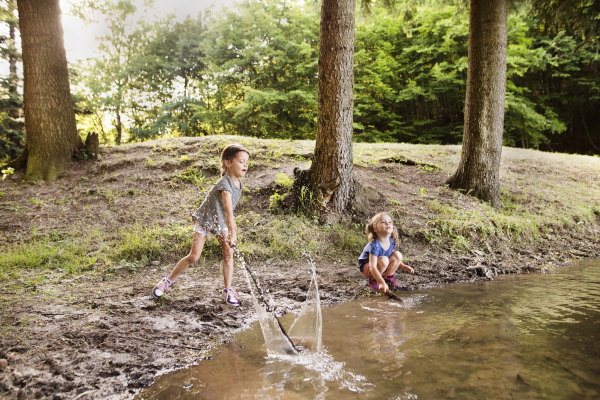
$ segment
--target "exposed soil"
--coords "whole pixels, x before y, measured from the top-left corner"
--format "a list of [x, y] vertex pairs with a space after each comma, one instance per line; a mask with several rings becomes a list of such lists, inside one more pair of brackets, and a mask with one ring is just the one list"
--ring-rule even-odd
[[[236, 310], [226, 307], [220, 297], [222, 282], [218, 257], [197, 263], [181, 276], [167, 297], [159, 302], [149, 298], [150, 290], [159, 279], [169, 273], [184, 253], [164, 255], [133, 272], [111, 265], [114, 277], [100, 272], [102, 265], [84, 274], [68, 274], [63, 271], [44, 272], [52, 283], [2, 285], [0, 317], [5, 325], [0, 347], [0, 380], [1, 398], [47, 398], [51, 399], [120, 398], [131, 396], [140, 388], [151, 384], [156, 374], [195, 363], [210, 355], [213, 348], [230, 340], [235, 333], [247, 328], [255, 319], [241, 270], [235, 269], [234, 285], [243, 303]], [[122, 230], [135, 222], [149, 225], [157, 220], [167, 223], [186, 221], [198, 202], [198, 188], [175, 179], [187, 166], [200, 165], [207, 177], [216, 177], [217, 169], [213, 161], [216, 152], [198, 156], [198, 147], [205, 139], [181, 139], [173, 150], [164, 150], [154, 142], [128, 146], [103, 148], [101, 161], [78, 161], [55, 182], [39, 185], [20, 184], [21, 175], [17, 174], [0, 185], [5, 194], [1, 204], [10, 204], [13, 210], [0, 209], [1, 247], [77, 226], [102, 230], [109, 232]], [[445, 199], [461, 202], [468, 208], [475, 200], [441, 188], [448, 173], [439, 171], [424, 172], [419, 166], [389, 162], [355, 168], [356, 178], [369, 191], [369, 205], [374, 212], [389, 209], [389, 198], [397, 201], [408, 216], [402, 223], [400, 249], [416, 273], [396, 276], [404, 290], [459, 281], [493, 279], [497, 274], [539, 271], [541, 267], [556, 266], [577, 258], [600, 256], [597, 224], [586, 230], [575, 230], [526, 246], [499, 240], [492, 236], [480, 244], [483, 251], [457, 252], [444, 245], [432, 245], [417, 229], [431, 219], [418, 192], [435, 193], [441, 203]], [[305, 298], [309, 282], [307, 263], [302, 261], [287, 262], [284, 254], [268, 260], [250, 260], [277, 303], [279, 315], [297, 308]], [[353, 261], [335, 254], [316, 255], [322, 301], [325, 306], [378, 293], [372, 292]], [[293, 169], [306, 167], [307, 159], [285, 154], [275, 167], [267, 162], [268, 150], [263, 153], [255, 154], [246, 182], [249, 189], [235, 214], [268, 214], [269, 197], [277, 187], [274, 181], [278, 173], [292, 174]], [[296, 145], [297, 154], [308, 154], [312, 149], [310, 143]], [[173, 158], [189, 154], [190, 161], [175, 162]], [[22, 272], [31, 278], [42, 271]], [[448, 146], [447, 152], [457, 152], [458, 146]], [[154, 158], [155, 166], [149, 166], [148, 157]], [[110, 198], [106, 191], [121, 194]], [[364, 216], [356, 216], [354, 220], [364, 222]]]

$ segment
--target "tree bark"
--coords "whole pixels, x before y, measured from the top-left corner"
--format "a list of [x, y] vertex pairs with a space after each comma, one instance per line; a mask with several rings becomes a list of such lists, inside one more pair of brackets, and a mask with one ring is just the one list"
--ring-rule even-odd
[[352, 147], [354, 35], [355, 0], [323, 0], [321, 10], [318, 74], [318, 116], [315, 148], [313, 161], [309, 170], [299, 172], [295, 184], [295, 195], [305, 185], [312, 193], [323, 222], [333, 222], [341, 217], [341, 213], [349, 208], [354, 197], [353, 160]]
[[501, 158], [506, 81], [507, 35], [507, 0], [488, 1], [484, 0], [470, 0], [470, 14], [467, 85], [465, 105], [465, 120], [461, 158], [457, 171], [446, 181], [452, 189], [462, 189], [474, 196], [490, 203], [497, 208], [501, 206], [499, 191], [499, 170]]
[[[118, 145], [120, 145], [122, 141], [122, 126], [120, 108], [120, 101], [118, 106], [117, 104], [116, 111], [116, 132], [117, 130], [116, 143]], [[121, 96], [120, 95], [119, 98], [119, 102], [121, 98]]]
[[582, 123], [584, 127], [585, 132], [590, 143], [593, 148], [596, 152], [599, 152], [600, 150], [595, 144], [592, 139], [589, 133], [589, 131], [586, 123], [585, 118], [583, 111], [583, 107], [581, 103], [579, 105], [579, 109], [582, 120]]
[[70, 90], [67, 62], [63, 39], [63, 31], [61, 26], [59, 0], [18, 0], [19, 23], [22, 45], [22, 55], [24, 71], [24, 110], [27, 139], [26, 147], [28, 154], [25, 181], [48, 181], [56, 179], [71, 161], [74, 150], [82, 144], [78, 135]]
[[[9, 46], [10, 50], [9, 61], [9, 90], [10, 104], [9, 115], [12, 119], [16, 119], [20, 117], [19, 106], [15, 100], [18, 95], [18, 85], [17, 64], [18, 58], [16, 54], [15, 41], [16, 36], [15, 32], [16, 28], [16, 23], [13, 21], [9, 21]], [[18, 127], [11, 126], [10, 129], [18, 129]]]

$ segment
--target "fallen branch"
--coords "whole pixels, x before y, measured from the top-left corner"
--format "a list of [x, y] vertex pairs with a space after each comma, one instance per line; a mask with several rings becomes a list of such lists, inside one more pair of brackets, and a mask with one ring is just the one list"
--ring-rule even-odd
[[68, 316], [77, 315], [84, 315], [91, 314], [91, 312], [89, 313], [84, 312], [82, 313], [50, 313], [46, 312], [46, 313], [43, 312], [39, 314], [45, 316], [51, 316], [64, 315]]
[[379, 162], [388, 163], [399, 163], [404, 165], [413, 166], [422, 166], [437, 170], [441, 169], [437, 166], [433, 165], [412, 160], [407, 158], [403, 156], [396, 156], [394, 157], [387, 158], [383, 159], [380, 159]]

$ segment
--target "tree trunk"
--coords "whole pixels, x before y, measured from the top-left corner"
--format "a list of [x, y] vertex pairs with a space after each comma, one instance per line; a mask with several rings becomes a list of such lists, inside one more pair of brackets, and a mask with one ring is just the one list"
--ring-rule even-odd
[[[16, 54], [15, 41], [15, 37], [16, 23], [13, 21], [9, 21], [9, 36], [10, 40], [9, 47], [10, 51], [9, 58], [9, 94], [10, 102], [9, 115], [12, 119], [16, 119], [20, 117], [19, 106], [15, 100], [18, 96], [18, 85], [17, 64], [18, 58]], [[11, 126], [10, 129], [18, 129], [18, 127]]]
[[74, 112], [70, 90], [66, 53], [64, 47], [59, 0], [18, 0], [19, 23], [22, 45], [22, 55], [24, 71], [24, 110], [27, 139], [26, 147], [28, 154], [25, 181], [50, 181], [56, 179], [71, 161], [74, 150], [82, 144], [77, 132]]
[[446, 181], [452, 189], [462, 189], [474, 196], [490, 203], [497, 208], [501, 206], [499, 191], [499, 170], [501, 158], [506, 80], [507, 34], [507, 0], [488, 1], [482, 0], [470, 0], [470, 14], [467, 87], [465, 105], [465, 121], [461, 159], [457, 171]]
[[116, 144], [120, 145], [122, 141], [122, 126], [120, 108], [120, 103], [118, 104], [116, 108], [116, 131], [117, 129]]
[[583, 111], [582, 105], [580, 102], [579, 107], [579, 109], [583, 124], [585, 132], [590, 143], [593, 148], [596, 152], [599, 152], [600, 150], [595, 144], [593, 141], [591, 136], [590, 136], [588, 128], [586, 123], [585, 118]]
[[352, 147], [354, 34], [355, 0], [322, 0], [321, 14], [318, 71], [318, 116], [315, 148], [313, 161], [308, 171], [301, 171], [296, 180], [296, 195], [303, 185], [309, 188], [312, 194], [323, 222], [333, 222], [341, 217], [341, 213], [349, 208], [354, 197], [353, 162]]

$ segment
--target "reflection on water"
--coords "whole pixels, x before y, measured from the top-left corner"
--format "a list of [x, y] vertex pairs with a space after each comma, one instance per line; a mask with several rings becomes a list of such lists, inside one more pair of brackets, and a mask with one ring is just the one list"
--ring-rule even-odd
[[303, 356], [267, 356], [260, 328], [244, 332], [235, 341], [217, 350], [214, 359], [203, 361], [197, 366], [158, 377], [155, 384], [137, 397], [147, 399], [346, 399], [362, 398], [385, 399], [434, 399], [445, 398], [468, 399], [585, 399], [600, 398], [600, 259], [542, 274], [505, 277], [492, 282], [471, 284], [452, 284], [442, 288], [404, 293], [404, 303], [396, 303], [383, 297], [362, 300], [322, 309], [324, 352]]

